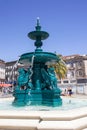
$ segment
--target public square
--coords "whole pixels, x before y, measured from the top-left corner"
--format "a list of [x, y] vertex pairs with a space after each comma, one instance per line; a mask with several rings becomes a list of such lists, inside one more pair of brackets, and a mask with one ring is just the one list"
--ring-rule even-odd
[[36, 0], [0, 0], [0, 36], [0, 93], [0, 130], [87, 130], [87, 16], [87, 0]]

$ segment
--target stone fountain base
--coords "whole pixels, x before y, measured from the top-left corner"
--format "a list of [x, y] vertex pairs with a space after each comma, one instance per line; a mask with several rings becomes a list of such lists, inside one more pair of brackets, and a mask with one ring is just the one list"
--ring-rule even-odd
[[41, 105], [54, 107], [62, 105], [62, 98], [61, 100], [59, 90], [25, 90], [17, 91], [17, 89], [15, 95], [14, 93], [15, 99], [13, 103], [13, 105], [21, 106], [28, 105]]
[[66, 111], [14, 111], [8, 110], [10, 111], [4, 110], [0, 111], [0, 130], [87, 130], [87, 107], [83, 108], [80, 108], [72, 110]]
[[62, 99], [60, 97], [59, 91], [55, 90], [57, 91], [53, 90], [43, 90], [42, 93], [42, 100], [43, 98], [42, 103], [43, 105], [50, 106], [54, 107], [62, 105]]

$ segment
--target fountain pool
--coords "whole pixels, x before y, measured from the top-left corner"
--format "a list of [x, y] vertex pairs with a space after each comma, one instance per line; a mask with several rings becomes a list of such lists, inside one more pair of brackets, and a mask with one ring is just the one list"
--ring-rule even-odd
[[43, 130], [79, 130], [86, 130], [87, 128], [87, 99], [83, 98], [79, 99], [81, 98], [66, 97], [62, 97], [62, 106], [53, 107], [41, 106], [31, 106], [17, 107], [12, 106], [12, 101], [15, 99], [11, 98], [0, 98], [0, 129], [7, 130]]
[[61, 110], [65, 111], [63, 110], [69, 110], [78, 108], [87, 107], [87, 99], [83, 98], [79, 98], [67, 97], [62, 97], [62, 105], [57, 107], [51, 107], [47, 106], [37, 105], [29, 106], [31, 105], [27, 106], [29, 105], [23, 106], [19, 107], [21, 106], [16, 106], [16, 107], [12, 105], [13, 98], [1, 98], [0, 101], [0, 110], [14, 110], [21, 111], [19, 110], [32, 111], [55, 111], [59, 110], [57, 111]]

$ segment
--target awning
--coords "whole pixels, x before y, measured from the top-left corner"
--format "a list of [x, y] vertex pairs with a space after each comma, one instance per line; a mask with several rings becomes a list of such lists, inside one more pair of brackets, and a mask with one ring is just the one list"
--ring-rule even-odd
[[2, 83], [1, 85], [0, 83], [0, 87], [8, 87], [12, 86], [12, 84], [8, 84]]

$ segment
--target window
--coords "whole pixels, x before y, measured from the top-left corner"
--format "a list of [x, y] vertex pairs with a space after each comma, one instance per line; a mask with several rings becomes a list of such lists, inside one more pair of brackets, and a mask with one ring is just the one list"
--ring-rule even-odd
[[83, 71], [82, 70], [78, 70], [76, 74], [78, 76], [83, 76]]
[[82, 62], [80, 61], [81, 62], [77, 62], [77, 67], [80, 68], [82, 67]]
[[73, 67], [73, 63], [72, 64], [71, 62], [70, 67]]
[[76, 80], [71, 80], [70, 83], [76, 83]]
[[72, 70], [71, 75], [71, 77], [74, 77], [74, 72]]
[[61, 84], [61, 81], [58, 81], [59, 84]]
[[66, 81], [63, 81], [63, 83], [68, 83], [68, 80], [64, 80]]
[[81, 71], [79, 71], [79, 76], [83, 76], [83, 72]]

